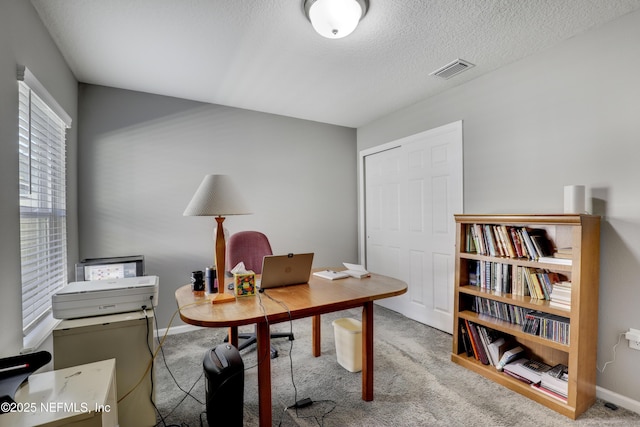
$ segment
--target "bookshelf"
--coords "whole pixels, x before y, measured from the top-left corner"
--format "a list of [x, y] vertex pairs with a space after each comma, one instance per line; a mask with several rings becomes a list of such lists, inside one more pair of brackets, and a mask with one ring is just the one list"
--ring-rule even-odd
[[[599, 272], [600, 216], [574, 214], [552, 215], [468, 215], [455, 215], [456, 227], [456, 248], [453, 340], [451, 360], [456, 363], [554, 410], [574, 420], [595, 402]], [[550, 365], [563, 364], [568, 367], [569, 375], [566, 403], [534, 389], [531, 385], [498, 371], [495, 366], [483, 364], [472, 355], [467, 356], [460, 327], [470, 322], [494, 331], [524, 349], [527, 357]], [[497, 244], [493, 251], [478, 247], [480, 243], [474, 238], [479, 230], [495, 230], [499, 228], [509, 231], [516, 230], [543, 230], [554, 248], [572, 249], [563, 264], [555, 261], [552, 256], [544, 257], [549, 262], [540, 262], [535, 258], [518, 255], [513, 249], [507, 250], [508, 242], [502, 243], [503, 252], [498, 251]], [[477, 304], [479, 300], [488, 305], [506, 307], [512, 310], [532, 311], [543, 316], [554, 317], [568, 324], [569, 338], [565, 344], [562, 339], [550, 339], [524, 332], [522, 325], [482, 312]], [[570, 283], [570, 306], [551, 306], [549, 300], [530, 296], [516, 286], [515, 271], [553, 272]], [[495, 282], [494, 270], [509, 271], [497, 277], [507, 276], [508, 287], [502, 288]], [[499, 239], [497, 230], [494, 238]]]

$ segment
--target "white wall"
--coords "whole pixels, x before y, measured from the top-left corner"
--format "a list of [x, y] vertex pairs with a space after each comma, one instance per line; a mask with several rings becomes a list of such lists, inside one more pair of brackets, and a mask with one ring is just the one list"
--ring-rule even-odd
[[77, 258], [76, 176], [75, 172], [76, 150], [77, 82], [72, 74], [29, 1], [19, 0], [4, 0], [0, 6], [0, 235], [2, 239], [0, 246], [0, 324], [2, 328], [0, 335], [0, 357], [18, 354], [22, 347], [21, 288], [20, 267], [20, 241], [18, 179], [18, 87], [16, 73], [18, 65], [26, 65], [73, 119], [73, 126], [67, 134], [68, 166], [68, 253], [71, 260]]
[[335, 266], [344, 261], [357, 261], [356, 146], [355, 129], [347, 128], [256, 112], [92, 85], [81, 85], [79, 101], [80, 110], [79, 185], [80, 253], [82, 258], [142, 254], [146, 260], [146, 273], [160, 276], [158, 326], [164, 329], [176, 308], [174, 294], [177, 288], [189, 282], [191, 272], [213, 264], [213, 231], [215, 220], [211, 217], [183, 217], [183, 212], [204, 176], [211, 173], [223, 173], [233, 176], [253, 211], [252, 215], [227, 217], [224, 224], [230, 232], [255, 229], [267, 233], [275, 253], [315, 252], [314, 266]]
[[[463, 120], [464, 146], [464, 204], [466, 213], [558, 213], [563, 211], [563, 186], [569, 184], [585, 184], [593, 200], [593, 213], [602, 215], [598, 358], [599, 369], [613, 357], [612, 348], [621, 333], [631, 327], [640, 329], [640, 284], [637, 278], [640, 267], [640, 122], [640, 48], [640, 12], [635, 12], [600, 28], [581, 35], [545, 52], [523, 60], [366, 125], [358, 129], [358, 151], [458, 120]], [[640, 372], [637, 368], [640, 352], [628, 348], [624, 338], [617, 350], [617, 358], [597, 379], [598, 386], [640, 403]]]

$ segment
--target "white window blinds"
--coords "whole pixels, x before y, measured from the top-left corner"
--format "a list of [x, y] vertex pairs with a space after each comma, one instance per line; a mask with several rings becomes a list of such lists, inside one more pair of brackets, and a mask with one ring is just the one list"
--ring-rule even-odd
[[[51, 97], [45, 90], [43, 97], [32, 86], [41, 87], [36, 81], [30, 85], [29, 78], [19, 78], [19, 163], [20, 219], [23, 333], [28, 333], [51, 309], [51, 296], [67, 282], [66, 211], [66, 160], [65, 139], [68, 116], [63, 120], [42, 99]], [[29, 76], [28, 70], [24, 69], [22, 76]], [[55, 103], [54, 108], [60, 107]]]

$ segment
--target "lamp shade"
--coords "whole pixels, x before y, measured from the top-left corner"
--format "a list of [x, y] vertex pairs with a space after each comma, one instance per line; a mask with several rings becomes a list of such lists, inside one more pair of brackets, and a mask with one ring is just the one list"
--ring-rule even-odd
[[182, 216], [222, 216], [247, 214], [251, 213], [240, 192], [230, 177], [226, 175], [218, 175], [212, 174], [204, 177], [204, 178], [185, 210]]
[[305, 12], [313, 27], [318, 33], [324, 37], [334, 39], [345, 37], [353, 32], [356, 28], [360, 20], [366, 13], [368, 5], [368, 0], [305, 0]]

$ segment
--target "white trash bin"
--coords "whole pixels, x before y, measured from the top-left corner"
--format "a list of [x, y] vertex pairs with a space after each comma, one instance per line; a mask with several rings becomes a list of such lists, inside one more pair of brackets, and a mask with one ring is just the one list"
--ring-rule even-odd
[[351, 318], [341, 318], [333, 321], [335, 339], [336, 353], [338, 363], [350, 372], [359, 372], [362, 368], [362, 325], [361, 321]]

